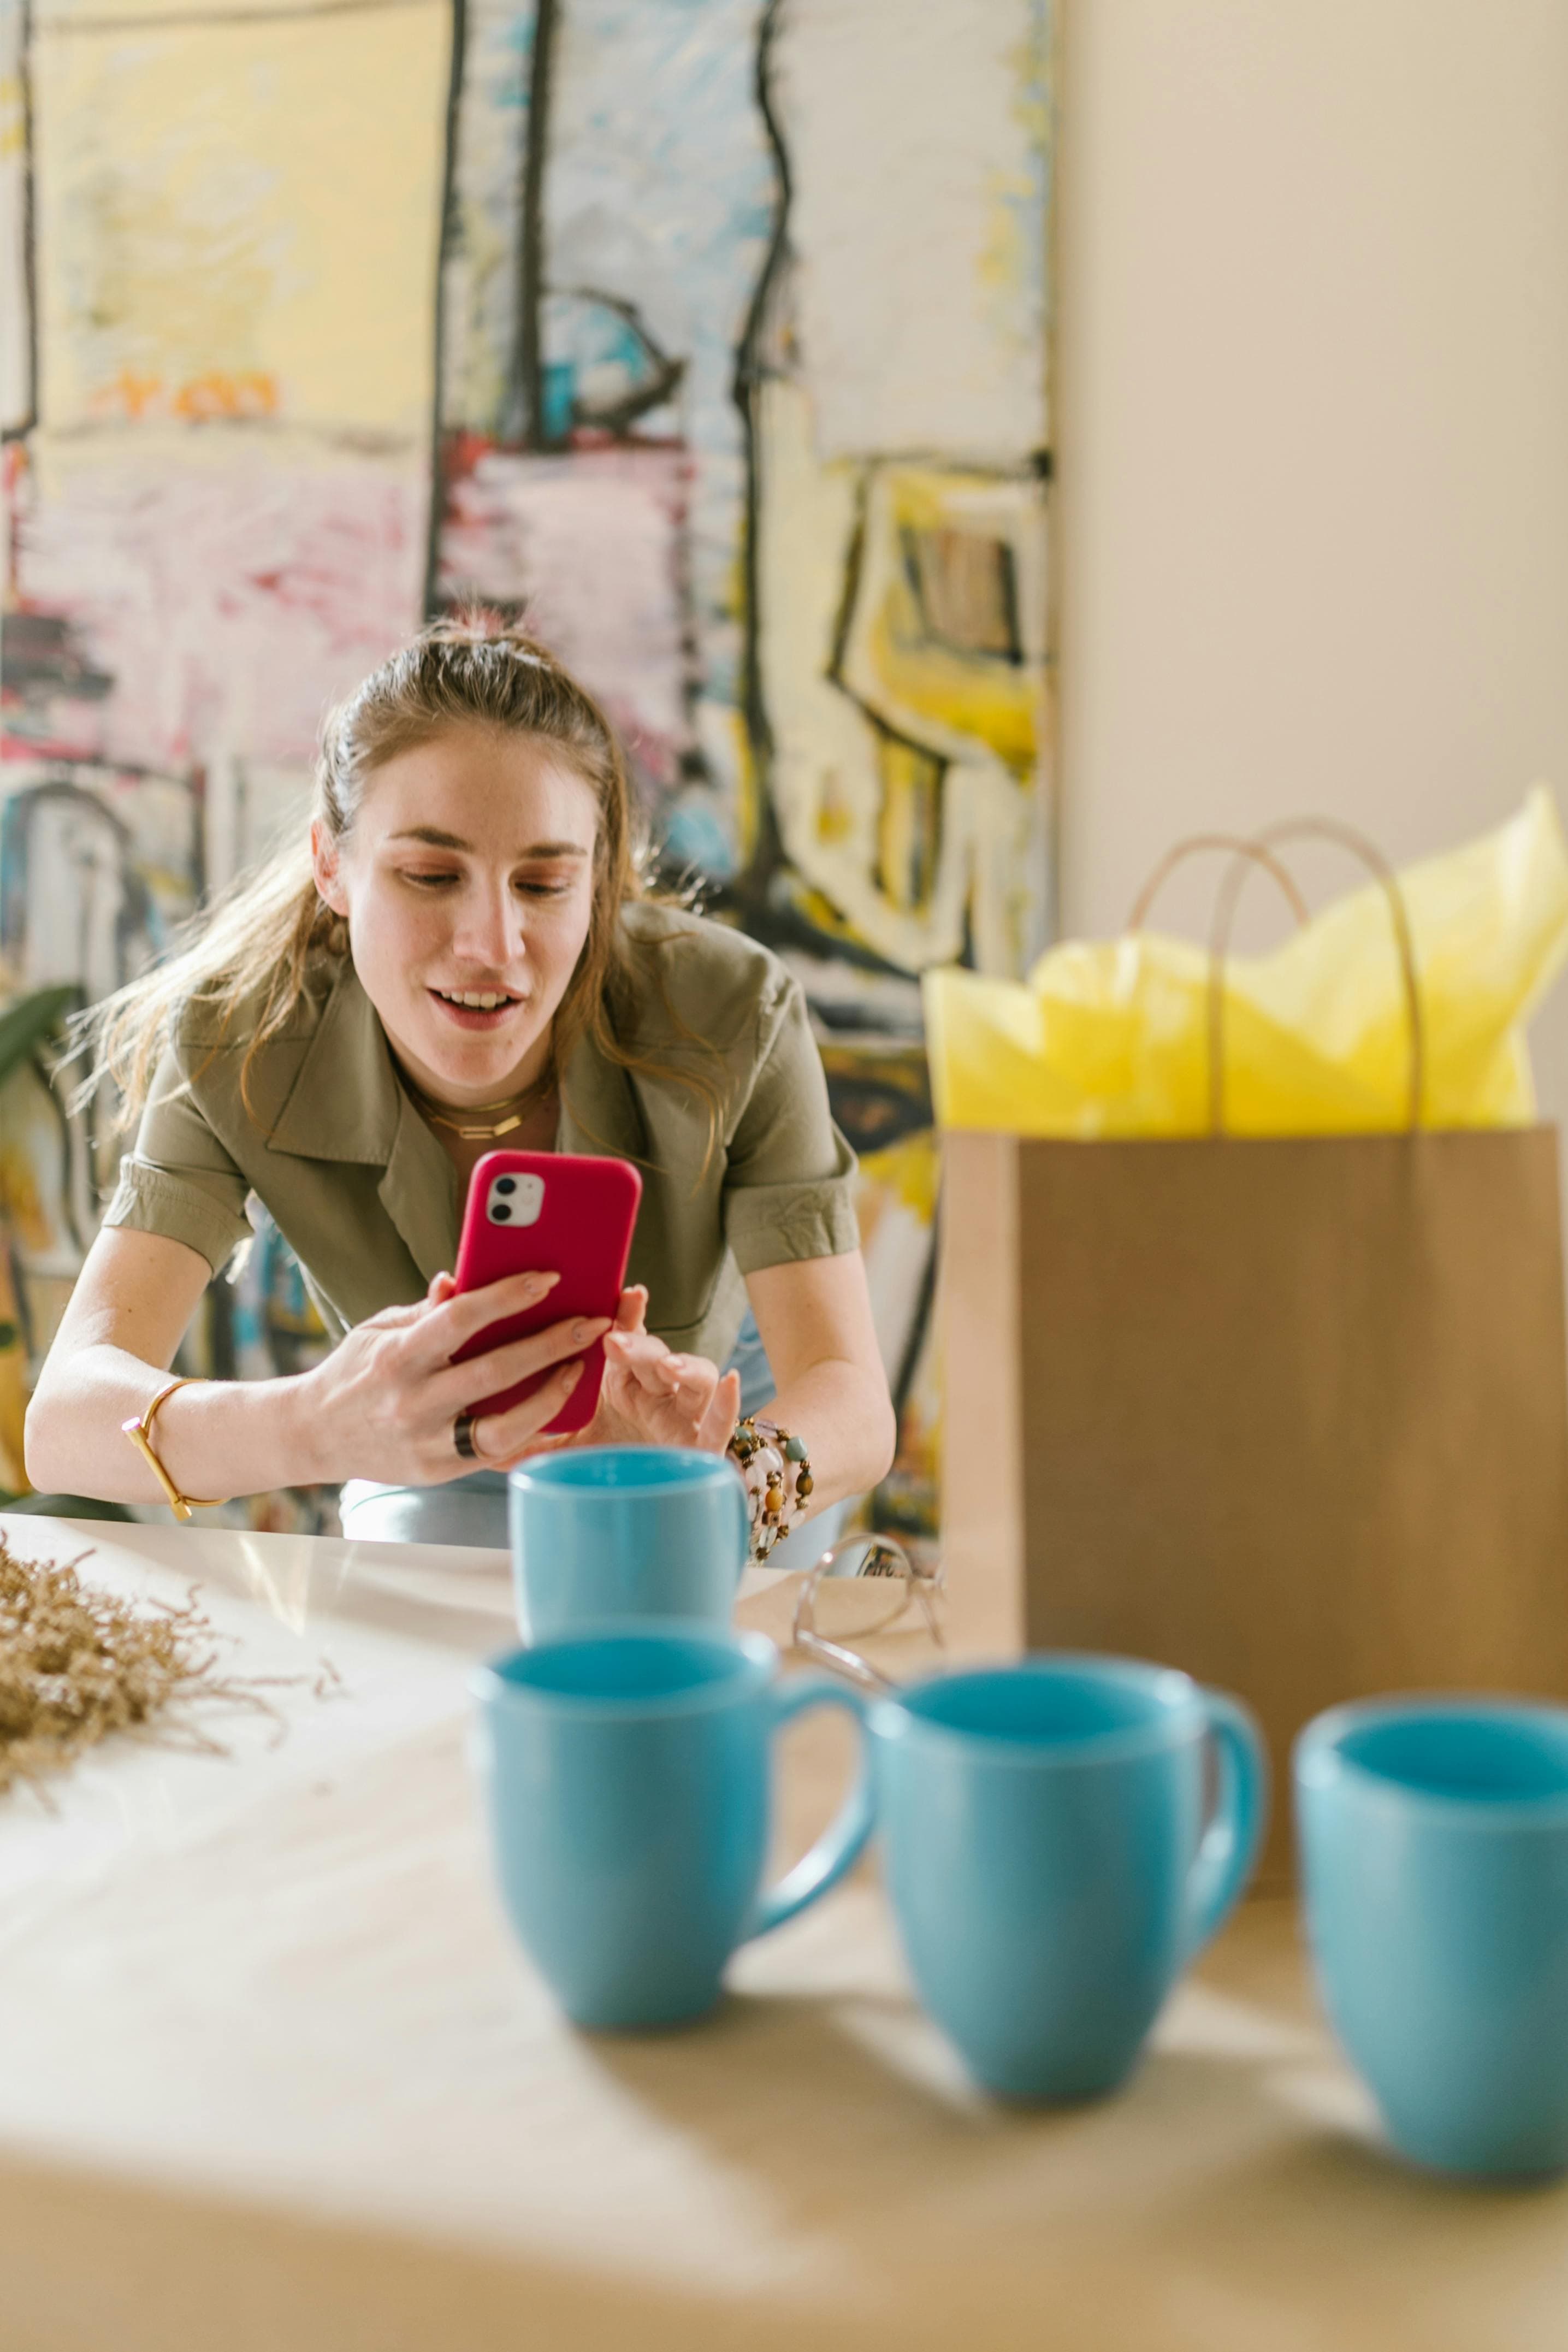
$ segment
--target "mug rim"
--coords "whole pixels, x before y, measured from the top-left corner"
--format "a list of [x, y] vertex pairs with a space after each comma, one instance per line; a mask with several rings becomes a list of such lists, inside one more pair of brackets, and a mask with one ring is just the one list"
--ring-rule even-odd
[[[547, 1636], [536, 1643], [513, 1644], [473, 1666], [466, 1680], [470, 1698], [485, 1707], [541, 1706], [574, 1719], [612, 1717], [653, 1719], [697, 1713], [734, 1703], [737, 1696], [765, 1690], [776, 1678], [780, 1662], [778, 1648], [766, 1636], [747, 1629], [718, 1628], [706, 1620], [675, 1618], [623, 1618]], [[696, 1642], [728, 1652], [737, 1674], [696, 1684], [687, 1689], [635, 1695], [563, 1691], [510, 1679], [502, 1670], [509, 1664], [571, 1647], [627, 1639], [653, 1643]]]
[[[621, 1444], [589, 1447], [576, 1447], [525, 1460], [507, 1473], [508, 1489], [523, 1492], [534, 1490], [637, 1497], [674, 1493], [684, 1485], [700, 1483], [695, 1473], [701, 1472], [703, 1483], [723, 1472], [738, 1480], [739, 1474], [727, 1457], [693, 1447]], [[655, 1478], [597, 1486], [586, 1481], [580, 1485], [565, 1474], [570, 1465], [606, 1454], [632, 1454], [677, 1460], [688, 1467], [687, 1478]]]
[[1538, 1796], [1472, 1794], [1426, 1786], [1379, 1769], [1345, 1752], [1343, 1739], [1362, 1728], [1437, 1714], [1546, 1724], [1568, 1737], [1568, 1707], [1540, 1697], [1511, 1698], [1506, 1694], [1449, 1690], [1401, 1694], [1343, 1703], [1314, 1717], [1296, 1736], [1292, 1752], [1292, 1775], [1298, 1794], [1347, 1781], [1375, 1801], [1446, 1817], [1455, 1825], [1481, 1831], [1495, 1827], [1552, 1830], [1568, 1826], [1568, 1776], [1562, 1790]]
[[[1167, 1750], [1182, 1738], [1205, 1735], [1208, 1727], [1199, 1683], [1182, 1669], [1117, 1654], [1045, 1650], [966, 1667], [956, 1673], [935, 1673], [876, 1700], [867, 1713], [871, 1730], [883, 1741], [923, 1739], [1000, 1763], [1040, 1769], [1080, 1769], [1132, 1760]], [[927, 1692], [994, 1676], [1034, 1673], [1043, 1677], [1055, 1668], [1081, 1675], [1089, 1668], [1094, 1680], [1137, 1684], [1148, 1690], [1164, 1682], [1172, 1686], [1173, 1703], [1142, 1724], [1083, 1734], [1064, 1746], [953, 1725], [915, 1711], [909, 1704]]]

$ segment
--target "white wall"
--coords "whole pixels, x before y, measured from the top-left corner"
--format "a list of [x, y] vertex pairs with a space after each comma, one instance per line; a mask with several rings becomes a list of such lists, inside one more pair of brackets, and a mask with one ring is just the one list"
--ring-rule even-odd
[[[1058, 375], [1061, 562], [1063, 913], [1070, 930], [1113, 929], [1159, 848], [1182, 831], [1321, 809], [1357, 820], [1403, 860], [1496, 823], [1543, 775], [1568, 813], [1568, 0], [1064, 0]], [[1534, 1032], [1543, 1107], [1568, 1116], [1568, 979]], [[1171, 899], [1173, 920], [1197, 919], [1197, 886]]]

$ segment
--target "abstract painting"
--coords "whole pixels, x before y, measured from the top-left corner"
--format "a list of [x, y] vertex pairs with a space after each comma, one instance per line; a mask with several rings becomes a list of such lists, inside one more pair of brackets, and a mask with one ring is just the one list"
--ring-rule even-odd
[[[916, 1532], [933, 1525], [938, 1403], [930, 1327], [936, 1166], [916, 975], [934, 961], [1018, 971], [1049, 938], [1053, 908], [1048, 373], [1053, 114], [1051, 0], [0, 0], [0, 395], [6, 470], [0, 847], [0, 951], [11, 986], [68, 978], [95, 993], [154, 953], [181, 912], [256, 856], [301, 808], [320, 710], [431, 613], [476, 598], [526, 615], [602, 698], [626, 740], [640, 809], [665, 876], [776, 948], [806, 988], [839, 1116], [862, 1158], [862, 1217], [878, 1322], [902, 1416], [899, 1464], [871, 1509]], [[264, 1236], [205, 1344], [244, 1371], [296, 1360], [311, 1339], [279, 1243]]]

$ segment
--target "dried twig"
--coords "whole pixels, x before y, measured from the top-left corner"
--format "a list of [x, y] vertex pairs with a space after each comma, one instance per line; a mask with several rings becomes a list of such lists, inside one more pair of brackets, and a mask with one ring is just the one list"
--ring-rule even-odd
[[246, 1706], [275, 1717], [281, 1738], [286, 1719], [265, 1693], [305, 1679], [287, 1676], [234, 1677], [219, 1673], [221, 1635], [195, 1606], [194, 1589], [182, 1604], [153, 1601], [142, 1610], [81, 1581], [77, 1570], [89, 1552], [65, 1565], [23, 1561], [0, 1534], [0, 1793], [20, 1780], [37, 1785], [110, 1734], [122, 1732], [201, 1753], [227, 1754], [222, 1743], [183, 1718], [183, 1708], [196, 1701]]

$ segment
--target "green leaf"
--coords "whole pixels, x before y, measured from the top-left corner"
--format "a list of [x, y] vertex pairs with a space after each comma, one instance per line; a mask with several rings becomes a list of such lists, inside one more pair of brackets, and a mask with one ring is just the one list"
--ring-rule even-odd
[[12, 1003], [0, 1013], [0, 1087], [28, 1058], [39, 1045], [59, 1030], [65, 1015], [80, 1002], [80, 989], [76, 983], [66, 983], [37, 992]]

